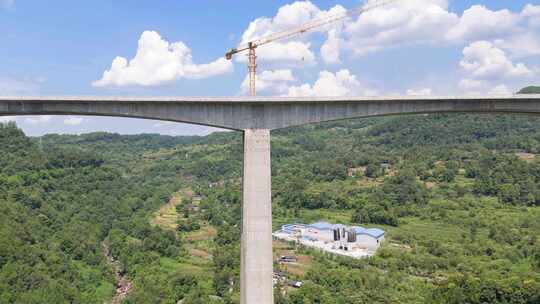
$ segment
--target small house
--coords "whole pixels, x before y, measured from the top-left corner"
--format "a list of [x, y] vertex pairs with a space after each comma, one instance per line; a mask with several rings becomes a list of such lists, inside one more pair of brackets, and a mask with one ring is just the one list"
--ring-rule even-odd
[[376, 250], [380, 245], [383, 241], [386, 233], [382, 230], [377, 228], [370, 228], [368, 229], [358, 226], [352, 228], [356, 234], [356, 240], [355, 244], [359, 246], [364, 247], [371, 250]]

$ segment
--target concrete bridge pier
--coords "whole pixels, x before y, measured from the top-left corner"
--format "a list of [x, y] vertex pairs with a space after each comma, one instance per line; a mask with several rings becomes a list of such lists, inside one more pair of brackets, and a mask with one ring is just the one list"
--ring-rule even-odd
[[272, 241], [272, 219], [271, 188], [270, 129], [245, 129], [244, 134], [243, 192], [242, 232], [241, 241], [241, 304], [273, 304], [273, 264]]

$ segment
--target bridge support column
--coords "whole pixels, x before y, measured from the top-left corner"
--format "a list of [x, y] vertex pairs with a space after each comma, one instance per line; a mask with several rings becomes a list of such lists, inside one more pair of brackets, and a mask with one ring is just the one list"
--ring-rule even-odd
[[243, 189], [242, 235], [241, 244], [241, 304], [273, 304], [273, 264], [272, 241], [272, 220], [271, 187], [270, 133], [268, 129], [246, 129], [244, 133]]

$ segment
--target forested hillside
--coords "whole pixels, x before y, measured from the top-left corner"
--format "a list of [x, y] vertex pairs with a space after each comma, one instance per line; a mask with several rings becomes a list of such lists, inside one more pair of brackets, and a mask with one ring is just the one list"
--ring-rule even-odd
[[540, 86], [530, 86], [522, 89], [517, 93], [521, 94], [540, 94]]
[[[168, 234], [160, 230], [152, 230], [146, 219], [149, 213], [166, 201], [171, 192], [178, 187], [178, 179], [156, 176], [151, 172], [146, 172], [144, 176], [136, 174], [126, 177], [126, 172], [109, 165], [101, 155], [77, 146], [63, 149], [56, 147], [44, 148], [28, 138], [13, 124], [0, 125], [0, 149], [2, 165], [0, 169], [0, 303], [103, 303], [112, 297], [115, 288], [113, 274], [105, 262], [100, 245], [112, 230], [146, 231], [141, 240], [154, 238], [166, 243]], [[169, 250], [171, 255], [178, 251], [173, 236]], [[144, 249], [150, 252], [155, 244], [150, 244]]]
[[[286, 244], [276, 244], [276, 250], [287, 250], [302, 257], [304, 262], [299, 269], [279, 269], [305, 283], [300, 289], [276, 288], [277, 303], [540, 303], [540, 160], [540, 118], [525, 116], [460, 115], [455, 114], [376, 118], [320, 124], [272, 132], [274, 227], [287, 222], [307, 222], [321, 220], [380, 227], [387, 231], [387, 241], [374, 258], [362, 260], [329, 257], [304, 249], [291, 248]], [[242, 151], [240, 134], [231, 132], [216, 133], [206, 137], [168, 137], [156, 135], [126, 136], [98, 133], [77, 136], [55, 135], [29, 139], [12, 124], [0, 128], [0, 218], [0, 303], [102, 303], [114, 294], [114, 277], [100, 249], [106, 239], [134, 286], [125, 303], [204, 303], [238, 303], [239, 283], [240, 190]], [[172, 216], [159, 211], [169, 200], [177, 225], [162, 225], [156, 217]], [[203, 198], [198, 209], [188, 207], [194, 196]]]

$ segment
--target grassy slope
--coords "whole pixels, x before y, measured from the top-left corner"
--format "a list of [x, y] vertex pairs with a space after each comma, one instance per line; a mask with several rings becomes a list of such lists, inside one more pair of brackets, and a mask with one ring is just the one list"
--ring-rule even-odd
[[184, 196], [183, 192], [178, 192], [171, 195], [169, 202], [161, 207], [153, 216], [150, 223], [154, 226], [158, 226], [163, 229], [175, 231], [178, 225], [178, 221], [180, 214], [179, 215], [176, 209], [176, 206], [180, 205]]

